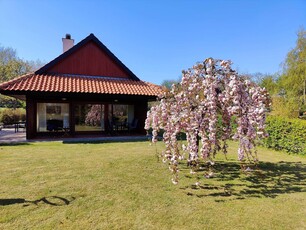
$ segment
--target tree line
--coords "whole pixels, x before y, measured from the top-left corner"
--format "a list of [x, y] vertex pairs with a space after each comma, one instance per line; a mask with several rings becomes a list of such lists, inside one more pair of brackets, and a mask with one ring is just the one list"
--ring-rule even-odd
[[[42, 62], [38, 60], [36, 61], [27, 61], [22, 59], [18, 57], [17, 52], [13, 48], [0, 46], [0, 83], [8, 81], [14, 78], [34, 71], [42, 66]], [[7, 125], [15, 123], [21, 121], [25, 121], [26, 112], [25, 107], [26, 105], [24, 101], [0, 94], [0, 123]]]
[[[27, 61], [22, 59], [18, 57], [17, 52], [13, 48], [0, 46], [0, 83], [8, 81], [14, 78], [34, 71], [43, 65], [41, 61], [40, 60], [34, 61]], [[25, 102], [4, 95], [0, 95], [0, 108], [25, 108]]]
[[264, 76], [259, 83], [262, 86], [266, 88], [269, 92], [272, 98], [272, 114], [286, 117], [293, 118], [305, 116], [306, 108], [306, 31], [302, 28], [297, 34], [297, 38], [295, 47], [289, 51], [284, 61], [282, 71], [280, 74], [268, 75]]

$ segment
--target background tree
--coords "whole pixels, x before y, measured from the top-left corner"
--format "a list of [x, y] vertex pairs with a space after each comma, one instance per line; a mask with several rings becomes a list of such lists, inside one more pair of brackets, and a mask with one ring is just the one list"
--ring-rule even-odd
[[280, 73], [270, 74], [264, 74], [259, 72], [252, 74], [247, 74], [250, 79], [262, 87], [266, 88], [271, 96], [272, 102], [272, 108], [271, 115], [274, 115], [292, 118], [296, 118], [304, 112], [306, 112], [306, 51], [306, 32], [303, 28], [298, 31], [296, 45], [293, 49], [289, 51], [284, 62], [282, 71]]
[[266, 74], [265, 76], [264, 74], [258, 83], [259, 86], [264, 87], [268, 91], [270, 95], [274, 95], [279, 93], [278, 78], [278, 76], [269, 74]]
[[279, 79], [280, 95], [292, 114], [296, 114], [297, 111], [303, 112], [306, 111], [306, 32], [303, 28], [298, 31], [297, 37], [296, 46], [288, 53], [284, 63], [283, 72]]
[[10, 48], [0, 47], [0, 82], [2, 82], [7, 81], [16, 77], [20, 75], [22, 75], [32, 71], [32, 67], [29, 62], [25, 61], [24, 61], [18, 57], [16, 52], [14, 49]]
[[[43, 65], [41, 61], [37, 60], [38, 61], [25, 61], [21, 59], [17, 56], [17, 52], [13, 49], [8, 47], [4, 47], [0, 46], [0, 83], [3, 82], [7, 81], [24, 74], [34, 71]], [[2, 95], [0, 95], [0, 107], [14, 108], [23, 107], [25, 106], [25, 103], [19, 100], [9, 97]]]
[[180, 83], [181, 79], [181, 77], [180, 77], [176, 80], [172, 80], [174, 79], [168, 80], [164, 80], [161, 85], [167, 88], [167, 89], [171, 89], [173, 84], [177, 84]]

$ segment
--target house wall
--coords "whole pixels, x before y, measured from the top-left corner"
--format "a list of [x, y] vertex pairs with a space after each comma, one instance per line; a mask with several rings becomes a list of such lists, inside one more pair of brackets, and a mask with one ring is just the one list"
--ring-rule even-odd
[[46, 73], [54, 73], [73, 74], [91, 76], [102, 76], [124, 78], [129, 78], [129, 75], [117, 64], [102, 50], [93, 42], [90, 42], [81, 47], [76, 51], [46, 71]]
[[27, 126], [26, 131], [26, 137], [27, 139], [31, 139], [35, 138], [36, 134], [36, 104], [31, 97], [26, 97], [26, 122]]

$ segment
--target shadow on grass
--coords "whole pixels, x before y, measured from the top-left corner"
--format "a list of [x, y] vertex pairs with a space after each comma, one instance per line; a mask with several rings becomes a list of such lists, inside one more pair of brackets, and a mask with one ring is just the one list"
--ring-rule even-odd
[[3, 142], [5, 143], [0, 143], [0, 147], [3, 146], [18, 146], [27, 145], [31, 145], [31, 143], [25, 142], [11, 142], [13, 143]]
[[25, 204], [22, 206], [28, 206], [31, 204], [37, 205], [40, 203], [49, 204], [47, 205], [56, 206], [61, 206], [68, 205], [77, 198], [73, 197], [70, 197], [69, 200], [65, 198], [57, 196], [51, 196], [49, 197], [44, 197], [40, 199], [32, 201], [23, 199], [21, 198], [3, 199], [0, 199], [0, 206], [12, 205], [17, 204]]
[[[270, 198], [274, 198], [282, 194], [291, 193], [306, 192], [306, 183], [305, 179], [306, 171], [306, 165], [300, 162], [286, 162], [282, 161], [277, 163], [264, 162], [260, 162], [257, 167], [247, 172], [241, 170], [240, 164], [235, 162], [218, 162], [214, 167], [214, 178], [206, 179], [197, 176], [200, 181], [206, 180], [208, 183], [183, 187], [181, 189], [186, 190], [186, 194], [189, 196], [195, 196], [199, 198], [206, 197], [216, 197], [216, 202], [223, 202], [229, 200], [239, 200], [253, 197], [258, 198], [266, 197]], [[199, 174], [202, 175], [207, 168], [202, 171], [202, 174], [200, 170]], [[192, 178], [188, 175], [186, 175], [187, 178]]]

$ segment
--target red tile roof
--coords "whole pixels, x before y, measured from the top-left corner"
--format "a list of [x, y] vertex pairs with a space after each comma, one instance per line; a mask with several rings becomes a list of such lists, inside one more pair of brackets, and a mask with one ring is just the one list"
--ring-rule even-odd
[[85, 93], [108, 94], [138, 95], [149, 96], [158, 96], [161, 92], [161, 87], [147, 82], [128, 79], [115, 78], [72, 75], [41, 75], [32, 73], [19, 77], [7, 82], [0, 84], [0, 91], [8, 93], [11, 91], [17, 92], [16, 91], [25, 93], [30, 92], [53, 92], [76, 93]]

